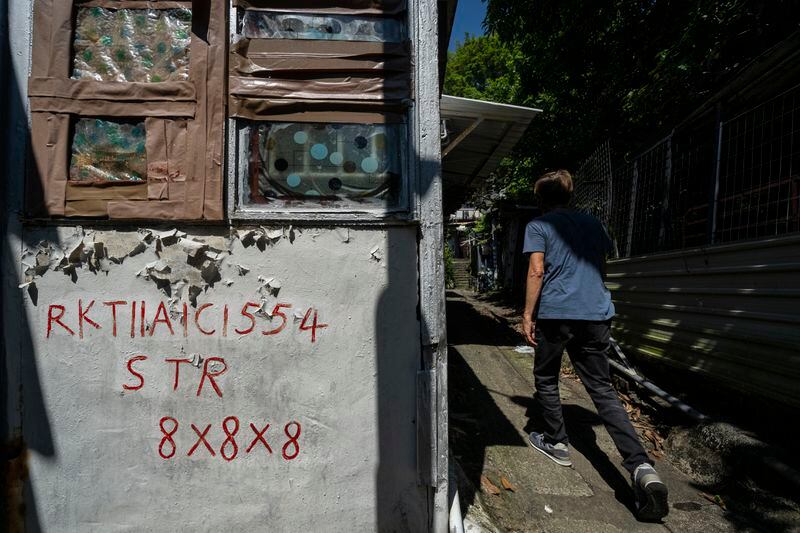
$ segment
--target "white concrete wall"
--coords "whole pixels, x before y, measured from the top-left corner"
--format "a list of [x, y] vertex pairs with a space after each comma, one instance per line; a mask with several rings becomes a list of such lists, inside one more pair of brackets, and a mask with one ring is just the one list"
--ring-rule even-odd
[[[29, 139], [26, 87], [30, 63], [31, 0], [0, 0], [0, 31], [3, 117], [0, 192], [1, 319], [0, 352], [0, 428], [4, 441], [5, 498], [0, 501], [0, 530], [23, 531], [446, 531], [447, 519], [447, 412], [438, 117], [435, 5], [427, 0], [411, 3], [412, 29], [420, 48], [415, 65], [416, 106], [409, 119], [417, 163], [410, 173], [415, 224], [323, 229], [276, 227], [237, 230], [232, 236], [227, 225], [180, 227], [179, 235], [109, 225], [79, 228], [69, 223], [44, 226], [21, 218]], [[223, 357], [228, 370], [216, 379], [223, 396], [218, 397], [207, 380], [199, 396], [197, 390], [208, 357]], [[164, 460], [158, 453], [163, 435], [158, 424], [164, 416], [178, 420], [175, 456]], [[239, 419], [236, 459], [222, 459], [223, 421], [232, 415]], [[292, 420], [301, 423], [300, 454], [293, 460], [283, 459], [284, 425]], [[277, 335], [261, 335], [277, 302], [290, 304], [286, 328]], [[250, 325], [240, 309], [247, 301], [262, 305], [255, 332], [239, 336], [233, 330]], [[299, 325], [311, 306], [323, 324], [315, 343]], [[145, 336], [138, 319], [130, 336], [130, 302], [145, 303]], [[260, 443], [247, 453], [254, 436], [249, 423], [266, 430], [271, 456]], [[173, 391], [174, 367], [164, 359], [189, 358], [199, 366], [181, 365], [179, 387]], [[191, 424], [205, 431], [214, 456], [202, 444], [188, 457], [197, 439]], [[85, 321], [81, 339], [77, 308], [95, 301], [87, 315], [100, 329]], [[117, 337], [113, 335], [110, 301], [126, 301], [117, 307]], [[208, 303], [198, 322], [213, 335], [203, 335], [194, 323], [195, 311]], [[140, 390], [125, 390], [141, 383], [126, 364], [141, 354], [131, 367], [145, 379]], [[74, 334], [50, 320], [59, 310], [64, 305], [63, 322]], [[180, 317], [185, 302], [190, 319], [186, 338]], [[175, 334], [170, 334], [163, 314], [155, 316], [162, 301]], [[229, 313], [227, 335], [222, 336], [224, 305]]]
[[[419, 531], [427, 528], [425, 491], [416, 485], [415, 428], [415, 380], [420, 361], [420, 334], [417, 316], [416, 232], [408, 227], [385, 230], [268, 228], [213, 235], [199, 229], [177, 234], [61, 227], [25, 231], [21, 259], [25, 300], [22, 364], [24, 438], [32, 444], [28, 463], [32, 490], [27, 499], [28, 522], [46, 531], [242, 531], [372, 531], [377, 529]], [[165, 460], [159, 453], [162, 417], [172, 417], [179, 422], [174, 456]], [[284, 425], [294, 420], [302, 426], [299, 455], [290, 461], [283, 458]], [[215, 379], [223, 397], [219, 397], [208, 380], [197, 395], [207, 358], [223, 357], [228, 370]], [[238, 417], [237, 456], [231, 460], [233, 444], [224, 445], [223, 419]], [[319, 314], [315, 343], [300, 327], [309, 307]], [[207, 437], [215, 456], [201, 443], [191, 456], [186, 455], [198, 440], [191, 423], [201, 431], [211, 424]], [[249, 423], [263, 429], [272, 454], [259, 442], [247, 453], [255, 434]], [[280, 334], [262, 335], [283, 323], [279, 315], [268, 316], [279, 302], [288, 319]], [[164, 362], [170, 358], [191, 359], [195, 364], [181, 364], [177, 391], [173, 390], [176, 364]], [[257, 304], [246, 310], [255, 316], [255, 331], [238, 335], [254, 323], [240, 311], [248, 301]], [[84, 319], [81, 337], [79, 305], [99, 328]], [[117, 337], [110, 301], [125, 301], [116, 306]], [[184, 302], [189, 316], [186, 335], [182, 323]], [[137, 305], [131, 338], [131, 304]], [[173, 447], [166, 441], [161, 451], [170, 456]], [[218, 372], [222, 364], [213, 361], [208, 372]], [[225, 304], [228, 308], [227, 332], [223, 332]], [[145, 324], [139, 317], [145, 302]], [[305, 326], [313, 325], [313, 310]], [[293, 444], [285, 452], [294, 456]]]

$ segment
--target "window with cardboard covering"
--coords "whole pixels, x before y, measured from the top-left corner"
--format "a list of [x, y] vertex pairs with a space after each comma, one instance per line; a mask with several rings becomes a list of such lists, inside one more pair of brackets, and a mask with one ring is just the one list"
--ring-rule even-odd
[[409, 49], [405, 3], [400, 1], [356, 0], [334, 2], [323, 6], [310, 0], [284, 1], [234, 0], [232, 22], [232, 42], [229, 55], [229, 110], [230, 126], [229, 160], [237, 180], [229, 200], [233, 214], [290, 213], [294, 211], [347, 212], [351, 211], [396, 212], [408, 209], [408, 139], [407, 116], [411, 93]]
[[185, 1], [143, 0], [35, 0], [33, 61], [27, 92], [30, 100], [33, 168], [27, 187], [27, 211], [34, 216], [104, 217], [122, 219], [221, 219], [224, 110], [224, 66], [227, 41], [226, 0]]

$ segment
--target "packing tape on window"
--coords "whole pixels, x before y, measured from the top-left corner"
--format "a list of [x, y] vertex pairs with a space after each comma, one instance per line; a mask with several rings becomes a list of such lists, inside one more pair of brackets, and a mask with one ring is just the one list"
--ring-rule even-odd
[[232, 117], [254, 120], [281, 122], [315, 122], [322, 123], [329, 122], [352, 123], [401, 123], [406, 121], [406, 106], [400, 102], [348, 102], [325, 100], [289, 100], [254, 98], [244, 98], [233, 96], [229, 97], [229, 112]]
[[319, 0], [233, 0], [233, 5], [244, 8], [251, 9], [286, 12], [324, 13], [353, 14], [394, 15], [403, 13], [407, 8], [405, 0], [341, 0], [333, 7], [330, 2]]
[[159, 102], [169, 103], [174, 102], [196, 102], [195, 84], [188, 81], [181, 81], [158, 83], [101, 82], [97, 81], [31, 77], [28, 82], [28, 97], [52, 97], [64, 99], [87, 100], [108, 100], [118, 102], [146, 102], [150, 103]]

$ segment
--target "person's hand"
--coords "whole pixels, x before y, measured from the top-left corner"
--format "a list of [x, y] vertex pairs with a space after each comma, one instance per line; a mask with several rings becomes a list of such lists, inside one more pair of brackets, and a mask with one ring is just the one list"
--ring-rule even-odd
[[527, 342], [531, 345], [536, 347], [535, 334], [535, 320], [523, 316], [522, 323], [523, 334]]

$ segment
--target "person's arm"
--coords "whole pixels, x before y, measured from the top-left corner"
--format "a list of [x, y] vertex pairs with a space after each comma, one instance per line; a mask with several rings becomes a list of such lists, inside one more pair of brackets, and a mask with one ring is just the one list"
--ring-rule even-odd
[[530, 254], [528, 272], [526, 284], [526, 293], [525, 306], [523, 316], [523, 333], [528, 343], [535, 346], [535, 311], [541, 292], [545, 270], [544, 263], [544, 252], [534, 252]]

